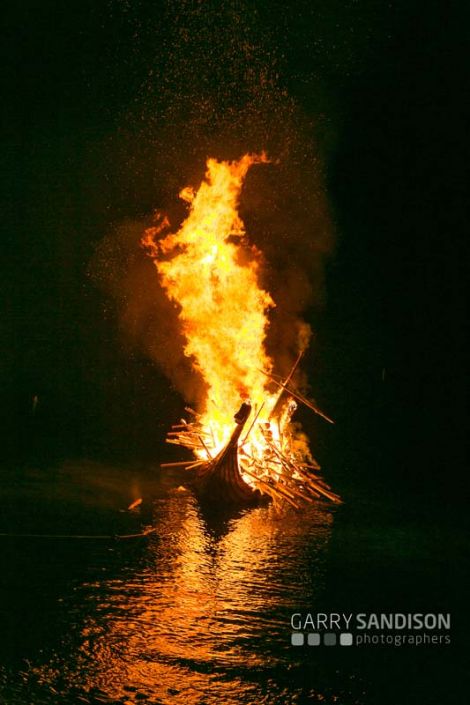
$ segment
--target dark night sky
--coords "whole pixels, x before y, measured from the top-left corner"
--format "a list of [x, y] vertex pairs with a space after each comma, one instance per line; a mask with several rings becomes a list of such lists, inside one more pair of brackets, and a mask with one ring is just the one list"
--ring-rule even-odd
[[[146, 356], [122, 343], [113, 306], [88, 272], [97, 246], [122, 220], [142, 218], [175, 194], [210, 152], [235, 157], [242, 149], [269, 146], [281, 139], [282, 123], [302, 114], [302, 141], [311, 164], [312, 142], [324, 165], [326, 190], [336, 228], [336, 249], [327, 266], [325, 307], [308, 313], [317, 331], [317, 349], [308, 361], [315, 370], [314, 393], [339, 421], [335, 431], [321, 431], [324, 461], [344, 484], [383, 473], [419, 492], [422, 483], [440, 493], [450, 478], [457, 485], [464, 479], [464, 199], [466, 134], [462, 94], [467, 16], [440, 3], [351, 1], [291, 2], [43, 2], [7, 3], [2, 134], [5, 270], [1, 277], [2, 319], [2, 384], [6, 461], [48, 464], [72, 456], [150, 459], [157, 456], [168, 419], [178, 413], [180, 398]], [[31, 417], [31, 397], [39, 394], [38, 416]]]

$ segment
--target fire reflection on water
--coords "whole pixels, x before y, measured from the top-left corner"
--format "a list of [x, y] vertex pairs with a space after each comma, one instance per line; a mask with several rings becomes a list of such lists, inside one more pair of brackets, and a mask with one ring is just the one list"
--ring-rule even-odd
[[[273, 682], [265, 694], [257, 680], [257, 673], [285, 665], [294, 659], [289, 643], [289, 615], [303, 606], [311, 607], [322, 588], [323, 561], [332, 523], [331, 508], [319, 504], [302, 514], [302, 522], [294, 511], [285, 508], [281, 513], [269, 506], [240, 511], [236, 516], [207, 518], [191, 494], [175, 494], [155, 502], [156, 535], [149, 541], [143, 567], [129, 571], [129, 576], [84, 584], [80, 589], [86, 616], [71, 655], [61, 676], [68, 684], [89, 693], [97, 688], [115, 701], [126, 702], [136, 693], [164, 702], [205, 703], [258, 702], [288, 702]], [[37, 674], [43, 683], [53, 683], [55, 670], [51, 663]]]

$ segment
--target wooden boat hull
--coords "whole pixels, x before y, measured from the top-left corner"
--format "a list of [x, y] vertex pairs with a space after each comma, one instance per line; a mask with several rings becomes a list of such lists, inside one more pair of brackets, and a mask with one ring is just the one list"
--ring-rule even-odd
[[243, 404], [239, 411], [235, 416], [236, 426], [229, 441], [224, 449], [213, 460], [206, 463], [197, 470], [191, 484], [196, 493], [207, 501], [215, 502], [222, 502], [228, 504], [251, 504], [259, 502], [263, 497], [262, 493], [248, 485], [241, 476], [238, 460], [238, 441], [242, 430], [251, 411], [251, 407], [247, 404]]

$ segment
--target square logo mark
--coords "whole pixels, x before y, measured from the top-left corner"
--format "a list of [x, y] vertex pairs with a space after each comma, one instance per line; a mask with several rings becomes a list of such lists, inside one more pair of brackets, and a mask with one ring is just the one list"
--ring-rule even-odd
[[294, 646], [302, 646], [304, 643], [304, 634], [302, 633], [295, 633], [295, 632], [291, 634], [291, 644]]
[[350, 633], [341, 633], [340, 636], [340, 645], [343, 646], [351, 646], [353, 643], [353, 635]]
[[324, 634], [324, 645], [328, 646], [332, 646], [336, 645], [337, 638], [335, 633], [328, 633]]
[[316, 646], [320, 645], [320, 634], [318, 633], [309, 633], [307, 639], [309, 647], [310, 646]]

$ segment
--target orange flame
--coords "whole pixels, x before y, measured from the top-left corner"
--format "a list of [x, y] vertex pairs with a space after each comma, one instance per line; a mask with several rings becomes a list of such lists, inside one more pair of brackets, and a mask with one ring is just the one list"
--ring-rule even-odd
[[[289, 421], [296, 404], [291, 400], [274, 421], [270, 418], [280, 392], [269, 392], [270, 381], [263, 371], [271, 373], [274, 364], [265, 349], [269, 310], [276, 305], [270, 295], [259, 284], [260, 252], [247, 242], [244, 225], [238, 213], [239, 199], [245, 176], [252, 165], [269, 162], [263, 152], [259, 155], [247, 154], [238, 161], [231, 162], [208, 159], [205, 178], [196, 193], [191, 187], [184, 188], [179, 196], [189, 204], [189, 213], [177, 233], [158, 239], [169, 224], [164, 218], [158, 226], [147, 230], [142, 242], [154, 260], [161, 282], [168, 296], [178, 307], [178, 315], [186, 341], [185, 352], [206, 383], [207, 389], [205, 404], [199, 420], [205, 431], [206, 442], [193, 450], [198, 458], [214, 457], [227, 442], [234, 427], [233, 416], [241, 401], [249, 400], [254, 409], [250, 432], [241, 443], [240, 454], [241, 470], [245, 480], [251, 484], [260, 467], [269, 474], [269, 457], [274, 442], [284, 452], [287, 443], [289, 453], [309, 457], [304, 435], [293, 434]], [[244, 455], [257, 462], [243, 465]]]

